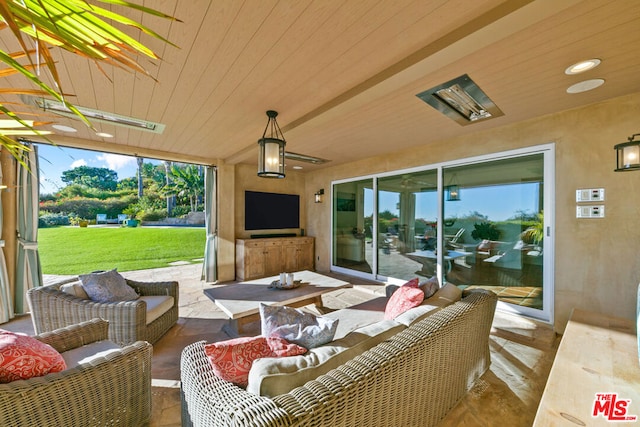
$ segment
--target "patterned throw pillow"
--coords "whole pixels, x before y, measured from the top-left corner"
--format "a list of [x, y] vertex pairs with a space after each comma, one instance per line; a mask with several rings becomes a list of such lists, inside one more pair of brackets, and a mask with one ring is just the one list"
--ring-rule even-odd
[[261, 330], [262, 336], [269, 337], [279, 337], [308, 349], [314, 348], [333, 340], [338, 324], [338, 319], [330, 319], [325, 317], [321, 317], [293, 308], [285, 306], [271, 306], [260, 303]]
[[440, 287], [439, 282], [437, 276], [433, 276], [433, 277], [419, 284], [419, 288], [424, 291], [424, 300], [434, 295]]
[[52, 347], [32, 337], [3, 330], [0, 329], [0, 383], [6, 383], [17, 380], [41, 376], [66, 369], [66, 363], [60, 354]]
[[259, 336], [257, 337], [243, 337], [205, 345], [204, 350], [212, 366], [214, 373], [219, 377], [242, 387], [246, 387], [248, 382], [248, 375], [254, 360], [265, 357], [280, 357], [304, 354], [308, 350], [279, 338], [267, 338]]
[[395, 319], [399, 315], [412, 308], [421, 304], [424, 299], [424, 292], [419, 288], [408, 286], [402, 286], [392, 294], [386, 306], [384, 319], [387, 320]]
[[105, 272], [93, 273], [79, 276], [82, 286], [91, 300], [98, 302], [105, 303], [123, 301], [136, 300], [139, 296], [132, 287], [128, 286], [125, 279], [115, 270]]

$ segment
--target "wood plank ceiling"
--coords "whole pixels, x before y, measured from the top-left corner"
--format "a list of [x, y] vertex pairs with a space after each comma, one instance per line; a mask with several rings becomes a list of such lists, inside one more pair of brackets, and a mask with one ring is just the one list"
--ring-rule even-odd
[[[142, 61], [156, 80], [108, 67], [102, 73], [94, 64], [64, 52], [55, 51], [64, 84], [63, 89], [77, 105], [166, 124], [162, 135], [95, 122], [96, 129], [115, 136], [103, 139], [77, 121], [32, 109], [27, 110], [53, 122], [77, 128], [77, 133], [56, 132], [50, 139], [61, 145], [203, 164], [256, 162], [256, 143], [266, 124], [265, 110], [277, 109], [289, 151], [329, 159], [331, 165], [426, 144], [449, 137], [466, 134], [640, 91], [640, 3], [636, 0], [510, 0], [348, 0], [164, 0], [145, 3], [181, 19], [183, 23], [173, 23], [126, 11], [179, 46], [174, 48], [142, 35], [136, 36], [160, 54], [162, 62]], [[462, 127], [417, 98], [415, 94], [464, 74], [468, 74], [506, 114], [497, 118]], [[601, 66], [582, 75], [566, 76], [563, 70], [572, 63], [589, 58], [601, 58]], [[605, 84], [594, 91], [571, 95], [565, 91], [569, 85], [589, 78], [604, 78]], [[0, 33], [3, 49], [17, 49], [7, 30]], [[4, 79], [5, 86], [25, 87], [26, 83], [17, 76]], [[309, 171], [323, 166], [287, 161], [287, 166], [299, 164]], [[18, 102], [16, 98], [4, 96], [4, 102]]]

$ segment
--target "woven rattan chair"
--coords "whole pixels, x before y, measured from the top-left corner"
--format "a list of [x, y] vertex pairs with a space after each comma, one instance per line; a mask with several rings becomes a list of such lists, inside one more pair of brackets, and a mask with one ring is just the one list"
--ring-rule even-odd
[[138, 341], [147, 341], [152, 344], [156, 342], [178, 321], [178, 282], [173, 281], [163, 282], [143, 282], [126, 279], [127, 284], [135, 289], [140, 296], [164, 295], [173, 297], [173, 306], [158, 318], [150, 323], [146, 323], [146, 303], [141, 300], [107, 303], [100, 303], [70, 295], [60, 290], [61, 285], [79, 280], [75, 278], [46, 286], [30, 289], [27, 294], [35, 332], [39, 334], [96, 318], [101, 318], [109, 321], [109, 339], [121, 345], [125, 345]]
[[[151, 417], [151, 369], [152, 347], [148, 342], [139, 341], [102, 357], [98, 357], [90, 363], [68, 368], [64, 371], [0, 385], [0, 425], [15, 427], [28, 427], [41, 426], [58, 427], [119, 426], [123, 427], [148, 425]], [[34, 337], [52, 346], [61, 353], [98, 341], [108, 340], [108, 324], [105, 320], [96, 319]]]

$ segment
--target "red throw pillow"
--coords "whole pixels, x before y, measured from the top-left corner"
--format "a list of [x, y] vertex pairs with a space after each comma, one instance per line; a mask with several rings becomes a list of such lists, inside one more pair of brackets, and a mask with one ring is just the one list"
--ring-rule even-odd
[[419, 280], [416, 276], [416, 278], [410, 280], [401, 286], [411, 287], [413, 287], [415, 288], [419, 287]]
[[386, 306], [384, 319], [393, 319], [408, 310], [421, 304], [424, 299], [424, 293], [420, 288], [408, 286], [402, 286], [396, 290], [390, 298]]
[[60, 354], [52, 347], [32, 337], [3, 330], [0, 330], [0, 383], [6, 383], [17, 380], [41, 376], [45, 375], [49, 373], [58, 372], [66, 369], [66, 363]]
[[283, 339], [275, 337], [266, 338], [261, 336], [254, 337], [243, 337], [205, 345], [204, 350], [209, 359], [215, 374], [222, 379], [243, 387], [247, 387], [249, 372], [254, 360], [265, 357], [278, 357], [304, 354], [307, 350], [303, 347], [290, 343]]

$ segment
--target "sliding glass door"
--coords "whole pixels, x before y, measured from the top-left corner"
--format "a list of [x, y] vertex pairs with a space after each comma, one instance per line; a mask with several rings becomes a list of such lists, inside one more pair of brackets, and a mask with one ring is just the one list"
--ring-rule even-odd
[[[444, 196], [444, 227], [445, 263], [444, 274], [447, 281], [456, 284], [462, 289], [485, 288], [497, 293], [502, 303], [518, 307], [518, 311], [543, 310], [545, 253], [544, 248], [545, 231], [544, 218], [544, 154], [529, 155], [452, 167], [443, 168]], [[455, 197], [450, 197], [450, 186], [455, 187]]]
[[551, 225], [553, 221], [553, 144], [539, 147], [392, 173], [347, 182], [333, 183], [333, 269], [379, 280], [401, 282], [416, 277], [422, 280], [437, 275], [441, 281], [452, 283], [462, 290], [480, 288], [488, 289], [498, 294], [501, 308], [549, 321], [552, 317], [553, 271], [553, 235]]
[[378, 178], [377, 184], [377, 198], [378, 248], [377, 255], [379, 276], [404, 280], [408, 280], [415, 276], [430, 277], [435, 273], [435, 258], [426, 266], [413, 254], [424, 249], [434, 250], [437, 243], [436, 227], [437, 223], [438, 198], [437, 187], [438, 181], [437, 170], [428, 170]]
[[373, 178], [334, 185], [332, 193], [333, 221], [332, 261], [334, 266], [340, 267], [359, 272], [370, 274], [374, 273], [374, 256], [372, 252], [373, 238]]

